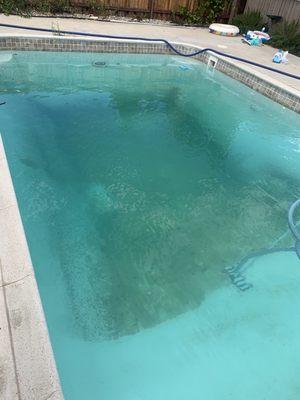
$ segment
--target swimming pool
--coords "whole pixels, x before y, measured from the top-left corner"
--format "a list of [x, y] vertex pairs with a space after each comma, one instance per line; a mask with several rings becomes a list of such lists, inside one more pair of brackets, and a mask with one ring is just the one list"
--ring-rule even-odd
[[295, 254], [279, 252], [254, 259], [247, 271], [247, 278], [254, 286], [243, 293], [232, 285], [223, 268], [234, 265], [251, 252], [263, 249], [290, 246], [293, 241], [287, 229], [287, 210], [291, 202], [300, 196], [299, 158], [300, 132], [299, 116], [216, 71], [208, 71], [205, 65], [175, 57], [151, 55], [15, 52], [11, 60], [0, 65], [1, 96], [7, 103], [0, 108], [1, 130], [40, 291], [64, 393], [66, 399], [161, 399], [252, 399], [258, 396], [268, 399], [299, 399], [298, 371], [300, 365], [299, 348], [300, 265]]

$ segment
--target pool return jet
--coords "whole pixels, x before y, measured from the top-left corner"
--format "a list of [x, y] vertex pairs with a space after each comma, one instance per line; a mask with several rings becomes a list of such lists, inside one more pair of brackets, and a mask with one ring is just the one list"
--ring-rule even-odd
[[225, 267], [224, 270], [229, 276], [229, 277], [232, 282], [239, 290], [244, 291], [249, 289], [254, 286], [246, 280], [245, 273], [247, 268], [249, 267], [250, 261], [258, 257], [273, 253], [280, 252], [295, 252], [300, 260], [300, 234], [297, 229], [297, 226], [300, 225], [300, 221], [297, 223], [294, 222], [294, 214], [297, 207], [300, 206], [300, 198], [291, 205], [288, 211], [288, 222], [289, 228], [293, 235], [296, 241], [294, 247], [273, 247], [277, 243], [287, 235], [289, 231], [285, 232], [281, 237], [277, 239], [271, 248], [267, 249], [263, 249], [249, 254], [242, 259], [234, 266]]

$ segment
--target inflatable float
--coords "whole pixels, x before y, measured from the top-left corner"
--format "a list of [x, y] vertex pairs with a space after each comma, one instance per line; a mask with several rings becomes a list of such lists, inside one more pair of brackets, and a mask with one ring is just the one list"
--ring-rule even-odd
[[233, 25], [222, 24], [216, 23], [214, 23], [209, 26], [209, 31], [214, 34], [225, 36], [234, 36], [238, 35], [239, 31], [239, 28]]
[[259, 46], [260, 45], [267, 43], [270, 39], [270, 38], [269, 34], [265, 32], [265, 28], [263, 28], [262, 31], [248, 31], [247, 34], [243, 35], [242, 42], [246, 43], [252, 46], [253, 45]]
[[264, 31], [264, 27], [262, 31], [255, 31], [252, 33], [256, 34], [263, 44], [269, 41], [270, 39], [270, 38], [269, 34]]

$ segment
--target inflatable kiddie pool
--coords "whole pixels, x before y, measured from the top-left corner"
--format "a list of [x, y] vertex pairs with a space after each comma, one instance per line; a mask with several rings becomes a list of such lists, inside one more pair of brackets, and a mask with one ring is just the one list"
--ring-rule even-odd
[[238, 35], [239, 31], [239, 28], [233, 25], [232, 25], [214, 23], [209, 26], [209, 31], [214, 34], [225, 36], [234, 36]]

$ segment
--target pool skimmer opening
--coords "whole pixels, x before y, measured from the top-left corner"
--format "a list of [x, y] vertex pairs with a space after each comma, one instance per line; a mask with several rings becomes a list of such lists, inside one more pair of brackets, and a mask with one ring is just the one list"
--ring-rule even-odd
[[211, 70], [215, 69], [218, 61], [217, 57], [211, 56], [210, 56], [208, 60], [208, 61], [207, 65], [209, 70]]

